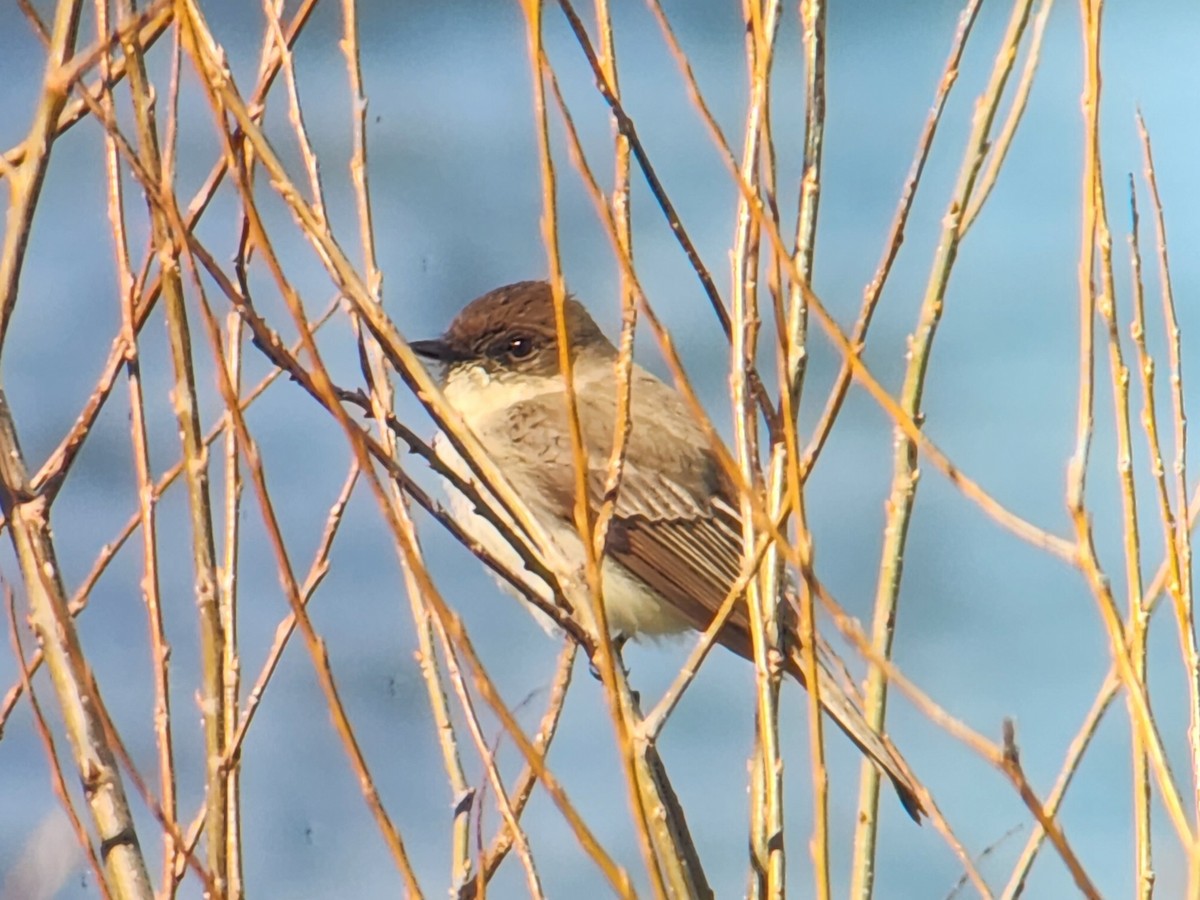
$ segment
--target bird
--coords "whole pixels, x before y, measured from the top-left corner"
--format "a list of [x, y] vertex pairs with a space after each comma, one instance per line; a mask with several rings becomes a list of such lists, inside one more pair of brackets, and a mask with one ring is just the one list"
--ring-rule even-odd
[[[636, 363], [630, 373], [629, 438], [601, 565], [605, 611], [610, 632], [622, 639], [655, 638], [706, 629], [738, 578], [743, 564], [743, 535], [737, 489], [680, 393]], [[435, 364], [443, 394], [569, 561], [582, 568], [585, 552], [575, 521], [576, 465], [569, 432], [566, 385], [560, 366], [556, 313], [551, 285], [544, 281], [523, 281], [496, 288], [465, 305], [440, 338], [410, 342], [413, 352]], [[616, 371], [618, 352], [579, 300], [568, 294], [563, 307], [578, 417], [586, 456], [588, 502], [597, 509], [602, 499], [617, 425], [618, 401]], [[868, 724], [858, 704], [823, 663], [818, 666], [819, 698], [824, 710], [859, 749], [891, 780], [906, 812], [918, 824], [924, 811], [911, 771], [895, 749]], [[524, 567], [514, 548], [460, 491], [448, 487], [451, 510], [466, 533], [515, 572]], [[742, 597], [716, 636], [719, 643], [743, 658], [754, 659], [748, 609]], [[794, 610], [781, 602], [785, 672], [804, 687], [807, 680]], [[463, 476], [467, 469], [442, 433], [434, 441], [436, 452]], [[532, 575], [544, 600], [552, 602], [550, 587]], [[550, 620], [530, 605], [545, 624]]]

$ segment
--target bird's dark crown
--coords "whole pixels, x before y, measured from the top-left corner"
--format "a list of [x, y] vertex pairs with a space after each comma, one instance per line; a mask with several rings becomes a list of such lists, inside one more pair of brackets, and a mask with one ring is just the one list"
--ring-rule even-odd
[[[558, 371], [556, 318], [551, 286], [545, 281], [524, 281], [500, 287], [472, 301], [455, 318], [441, 339], [413, 342], [412, 347], [420, 355], [440, 361], [448, 365], [470, 363], [529, 372], [533, 374], [553, 374]], [[611, 345], [580, 302], [568, 295], [565, 299], [564, 312], [569, 345], [577, 352], [590, 348], [611, 348]]]

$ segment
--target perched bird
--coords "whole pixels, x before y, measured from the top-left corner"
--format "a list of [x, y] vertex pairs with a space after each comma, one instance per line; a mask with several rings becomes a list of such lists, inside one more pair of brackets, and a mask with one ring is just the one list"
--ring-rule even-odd
[[[637, 365], [632, 369], [629, 440], [602, 566], [604, 604], [611, 632], [627, 637], [662, 636], [706, 628], [738, 577], [743, 559], [742, 528], [736, 490], [717, 460], [707, 438], [677, 391]], [[478, 298], [463, 309], [440, 339], [412, 342], [414, 352], [441, 364], [441, 382], [446, 398], [466, 422], [542, 526], [570, 560], [582, 566], [585, 554], [573, 517], [576, 483], [551, 288], [546, 282], [530, 281], [503, 286]], [[616, 349], [577, 300], [568, 297], [565, 307], [566, 329], [572, 354], [577, 410], [587, 455], [589, 503], [600, 505], [617, 423]], [[923, 811], [906, 765], [866, 722], [859, 707], [823, 664], [818, 670], [820, 704], [848, 736], [892, 781], [907, 812], [918, 822]], [[451, 503], [463, 527], [498, 559], [519, 572], [523, 565], [510, 545], [459, 491], [451, 489]], [[719, 642], [744, 658], [753, 658], [746, 604], [737, 604], [718, 636]], [[794, 617], [786, 603], [786, 671], [803, 685], [806, 681]], [[439, 435], [438, 453], [457, 456]]]

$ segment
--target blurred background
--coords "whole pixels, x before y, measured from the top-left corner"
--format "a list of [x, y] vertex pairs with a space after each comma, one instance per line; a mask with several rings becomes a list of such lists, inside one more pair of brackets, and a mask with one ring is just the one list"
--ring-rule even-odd
[[[502, 283], [547, 276], [531, 78], [523, 16], [516, 3], [360, 2], [371, 186], [385, 307], [407, 338], [436, 336], [465, 302]], [[992, 198], [960, 251], [934, 351], [924, 406], [926, 431], [959, 467], [1020, 516], [1068, 537], [1064, 487], [1076, 420], [1082, 131], [1080, 11], [1062, 2], [1052, 12], [1028, 109]], [[930, 468], [923, 473], [906, 557], [895, 654], [900, 667], [949, 711], [991, 738], [1013, 717], [1028, 779], [1043, 797], [1112, 663], [1094, 599], [1078, 572], [1004, 531]], [[957, 25], [959, 3], [831, 3], [828, 27], [828, 110], [814, 289], [848, 329], [874, 271]], [[310, 607], [385, 805], [399, 826], [429, 896], [449, 887], [448, 834], [452, 803], [414, 654], [413, 628], [394, 547], [372, 498], [359, 491], [333, 550], [331, 572]], [[395, 897], [403, 889], [332, 728], [306, 652], [296, 641], [285, 655], [243, 749], [246, 890], [257, 897]], [[89, 395], [121, 322], [105, 196], [102, 129], [86, 118], [58, 142], [34, 228], [2, 377], [32, 469], [55, 447]], [[1105, 16], [1102, 146], [1123, 335], [1130, 320], [1128, 178], [1144, 170], [1134, 114], [1140, 108], [1153, 137], [1184, 343], [1185, 377], [1200, 333], [1197, 137], [1200, 17], [1192, 3], [1112, 4]], [[752, 667], [716, 651], [664, 731], [660, 746], [717, 897], [740, 896], [746, 886], [747, 762], [755, 735]], [[623, 98], [659, 175], [723, 293], [727, 293], [737, 195], [648, 10], [634, 2], [613, 10]], [[868, 623], [876, 585], [894, 440], [887, 414], [854, 387], [807, 491], [819, 574], [848, 611]], [[896, 389], [972, 114], [1011, 10], [988, 2], [975, 29], [864, 358], [886, 386]], [[1031, 819], [1006, 779], [894, 695], [889, 730], [968, 848], [997, 891], [1029, 833]], [[301, 390], [282, 380], [249, 410], [296, 568], [306, 568], [350, 462], [345, 437]], [[424, 551], [446, 597], [462, 615], [479, 653], [527, 728], [537, 726], [559, 647], [430, 518], [420, 515]], [[79, 628], [106, 700], [134, 760], [153, 772], [152, 687], [136, 540], [98, 583]], [[637, 173], [633, 174], [634, 252], [641, 279], [715, 420], [729, 437], [728, 349], [696, 278]], [[1081, 768], [1060, 817], [1069, 840], [1105, 896], [1129, 896], [1133, 889], [1129, 717], [1118, 699]], [[646, 887], [603, 693], [580, 662], [549, 763], [601, 841]], [[116, 391], [55, 507], [54, 534], [69, 591], [136, 509], [125, 391]], [[338, 5], [322, 4], [296, 47], [297, 76], [309, 134], [320, 157], [330, 217], [352, 259], [361, 260], [348, 170], [351, 116]], [[160, 538], [172, 660], [181, 820], [203, 800], [203, 755], [195, 696], [198, 657], [185, 496], [177, 486], [162, 498]], [[676, 0], [665, 5], [707, 100], [732, 144], [739, 147], [748, 92], [740, 5]], [[26, 859], [33, 834], [62, 816], [26, 703], [9, 719], [0, 742], [0, 885]], [[619, 325], [618, 267], [557, 129], [560, 231], [567, 282], [611, 334]], [[963, 872], [933, 829], [914, 827], [885, 790], [877, 896], [945, 898]], [[247, 503], [240, 579], [243, 674], [254, 676], [287, 608], [254, 505]], [[15, 3], [0, 4], [0, 151], [23, 141], [40, 93], [44, 51]], [[1100, 556], [1121, 600], [1126, 585], [1107, 360], [1101, 352], [1090, 503]], [[547, 48], [597, 173], [611, 184], [611, 124], [580, 51], [552, 3], [546, 10]], [[790, 3], [777, 45], [774, 120], [785, 223], [794, 219], [805, 97], [797, 18]], [[549, 897], [607, 896], [607, 887], [541, 794], [524, 816]], [[1187, 782], [1187, 695], [1175, 624], [1165, 611], [1150, 628], [1154, 711], [1178, 777]], [[803, 693], [784, 686], [790, 881], [795, 897], [809, 892], [807, 727]], [[179, 459], [161, 311], [155, 312], [141, 343], [157, 472]], [[184, 64], [177, 193], [190, 198], [221, 151], [209, 108]], [[203, 8], [246, 92], [254, 81], [264, 21], [256, 4], [212, 2]], [[315, 314], [335, 291], [278, 199], [260, 190], [293, 281]], [[839, 734], [828, 738], [835, 874], [850, 858], [859, 756]], [[658, 697], [692, 645], [685, 642], [630, 647], [625, 660], [644, 699]], [[838, 355], [814, 326], [802, 429], [812, 428], [837, 371]], [[353, 336], [343, 317], [321, 332], [326, 361], [344, 386], [361, 385]], [[1159, 804], [1156, 864], [1160, 897], [1183, 896], [1184, 862]], [[236, 250], [237, 197], [224, 191], [199, 227], [209, 247]], [[1026, 897], [1074, 896], [1066, 867], [1048, 850], [1034, 867]], [[1148, 201], [1142, 194], [1151, 348], [1165, 355]], [[297, 177], [300, 165], [280, 84], [268, 104], [267, 129]], [[68, 836], [60, 837], [63, 899], [98, 895]], [[258, 308], [290, 338], [273, 283], [256, 274]], [[1142, 537], [1146, 579], [1159, 570], [1163, 545], [1152, 513]], [[494, 897], [524, 896], [523, 872], [511, 858], [493, 885]], [[1152, 510], [1144, 437], [1135, 424], [1135, 471]], [[200, 377], [206, 427], [221, 410], [212, 374]], [[412, 399], [401, 396], [400, 417], [425, 435], [434, 429]], [[23, 605], [20, 574], [5, 539], [0, 571]], [[8, 642], [0, 653], [0, 693], [20, 678]], [[642, 335], [638, 361], [667, 376], [652, 339]], [[260, 353], [247, 348], [247, 385], [271, 369]], [[150, 860], [160, 851], [153, 820], [138, 806]], [[488, 716], [507, 772], [519, 758]], [[165, 42], [150, 55], [161, 76], [172, 64]], [[410, 456], [412, 472], [435, 491], [439, 484]], [[58, 714], [47, 680], [41, 697], [54, 722]]]

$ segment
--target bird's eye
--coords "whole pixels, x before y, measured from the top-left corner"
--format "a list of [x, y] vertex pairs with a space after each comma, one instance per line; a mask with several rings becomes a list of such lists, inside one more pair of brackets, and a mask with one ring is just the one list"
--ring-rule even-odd
[[511, 334], [499, 338], [491, 343], [486, 350], [486, 354], [494, 359], [524, 360], [531, 356], [535, 349], [535, 341], [529, 334]]
[[533, 342], [531, 338], [527, 336], [521, 335], [512, 338], [508, 343], [507, 352], [514, 358], [520, 359], [527, 358], [533, 351]]

